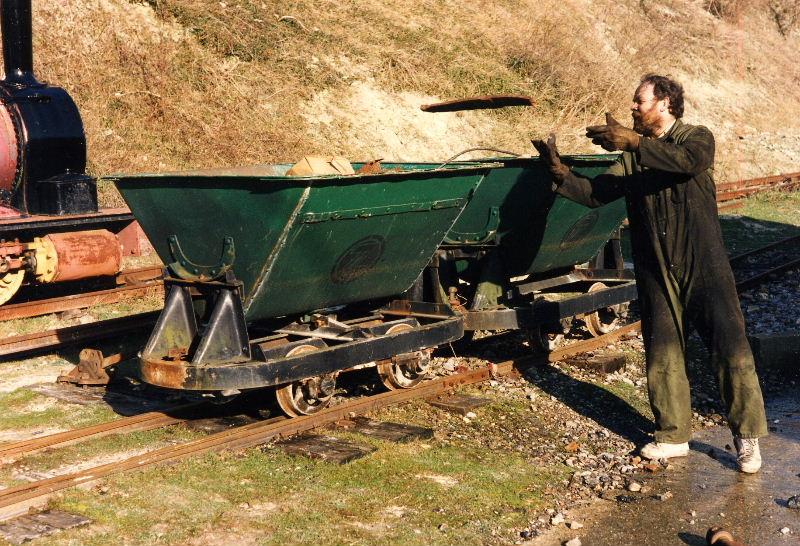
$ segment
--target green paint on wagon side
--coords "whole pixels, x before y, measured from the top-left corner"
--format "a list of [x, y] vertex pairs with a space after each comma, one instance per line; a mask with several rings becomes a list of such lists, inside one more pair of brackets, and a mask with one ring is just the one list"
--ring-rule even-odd
[[492, 165], [464, 164], [443, 169], [407, 167], [404, 172], [349, 176], [285, 177], [289, 164], [165, 174], [114, 175], [108, 178], [114, 181], [164, 263], [174, 261], [169, 248], [169, 237], [175, 235], [186, 258], [196, 264], [211, 265], [219, 262], [225, 237], [232, 237], [235, 245], [234, 273], [244, 284], [244, 307], [248, 322], [365, 300], [383, 298], [402, 293], [416, 280]]

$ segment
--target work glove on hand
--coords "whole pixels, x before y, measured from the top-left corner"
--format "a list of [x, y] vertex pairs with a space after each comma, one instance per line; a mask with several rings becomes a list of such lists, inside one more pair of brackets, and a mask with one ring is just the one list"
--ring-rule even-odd
[[600, 145], [604, 150], [611, 151], [628, 151], [632, 152], [638, 150], [640, 141], [640, 136], [634, 131], [623, 126], [612, 117], [610, 113], [606, 113], [606, 125], [590, 126], [586, 128], [586, 136], [592, 140], [593, 144]]
[[538, 152], [542, 161], [549, 169], [556, 185], [560, 185], [570, 174], [569, 168], [561, 162], [559, 153], [556, 146], [556, 139], [555, 134], [551, 133], [546, 142], [542, 140], [532, 140], [531, 142]]

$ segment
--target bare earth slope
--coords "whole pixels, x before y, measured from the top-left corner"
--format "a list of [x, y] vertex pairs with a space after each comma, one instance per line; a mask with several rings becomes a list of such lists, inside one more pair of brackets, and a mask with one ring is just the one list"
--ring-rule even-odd
[[[627, 122], [630, 95], [641, 74], [652, 71], [672, 74], [685, 84], [688, 97], [685, 120], [710, 126], [718, 138], [717, 178], [721, 181], [799, 170], [800, 148], [800, 66], [794, 59], [800, 40], [797, 29], [782, 37], [765, 1], [740, 2], [741, 11], [712, 15], [708, 0], [478, 0], [474, 2], [389, 0], [332, 1], [184, 0], [65, 0], [58, 2], [34, 1], [35, 68], [39, 78], [66, 87], [81, 107], [89, 141], [91, 170], [97, 174], [295, 160], [309, 153], [340, 153], [352, 159], [442, 160], [468, 147], [491, 146], [529, 154], [531, 137], [557, 130], [563, 152], [600, 151], [583, 138], [583, 126], [599, 121], [608, 109]], [[419, 104], [490, 92], [532, 95], [538, 104], [534, 109], [511, 108], [504, 111], [433, 114], [419, 112]]]

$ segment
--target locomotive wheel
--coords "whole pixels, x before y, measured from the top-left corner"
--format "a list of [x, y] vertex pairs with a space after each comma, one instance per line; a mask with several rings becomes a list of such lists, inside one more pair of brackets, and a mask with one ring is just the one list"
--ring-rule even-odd
[[[426, 353], [418, 352], [400, 357], [395, 357], [378, 362], [376, 366], [379, 375], [382, 382], [387, 389], [391, 390], [412, 388], [419, 384], [426, 376], [429, 366], [429, 358]], [[389, 334], [412, 329], [409, 324], [397, 324], [385, 332]]]
[[21, 286], [25, 275], [25, 270], [21, 269], [13, 272], [9, 272], [0, 275], [0, 305], [4, 304], [14, 296]]
[[[318, 412], [327, 407], [335, 391], [336, 374], [326, 374], [307, 378], [278, 387], [275, 391], [277, 402], [281, 409], [290, 417], [297, 417], [301, 415], [310, 415]], [[313, 345], [301, 345], [291, 350], [286, 356], [293, 356], [317, 350]]]
[[[622, 305], [615, 305], [599, 309], [592, 313], [585, 315], [584, 320], [587, 329], [594, 338], [609, 333], [617, 328], [619, 322], [622, 309]], [[598, 282], [591, 285], [588, 291], [590, 293], [608, 288], [604, 283]]]

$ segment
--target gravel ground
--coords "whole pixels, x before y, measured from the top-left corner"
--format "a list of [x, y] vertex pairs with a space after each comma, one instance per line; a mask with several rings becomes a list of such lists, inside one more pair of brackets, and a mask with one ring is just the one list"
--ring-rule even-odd
[[[596, 354], [624, 353], [627, 367], [610, 375], [561, 363], [531, 369], [522, 378], [491, 381], [478, 388], [489, 397], [525, 405], [532, 411], [487, 416], [473, 415], [466, 418], [456, 417], [440, 412], [425, 417], [443, 442], [455, 444], [479, 443], [501, 451], [512, 450], [522, 453], [536, 465], [565, 468], [566, 477], [547, 492], [549, 507], [530, 522], [528, 528], [507, 530], [504, 534], [510, 542], [523, 543], [533, 539], [554, 525], [564, 525], [573, 530], [583, 525], [570, 520], [569, 511], [598, 497], [621, 502], [631, 501], [631, 493], [648, 493], [648, 478], [671, 467], [664, 462], [641, 460], [635, 449], [650, 439], [653, 421], [647, 402], [642, 339], [638, 335], [601, 350]], [[783, 274], [740, 296], [748, 335], [780, 333], [800, 329], [800, 321], [794, 312], [800, 305], [800, 269]], [[708, 364], [708, 354], [697, 336], [693, 335], [689, 341], [688, 366], [692, 385], [693, 425], [694, 430], [726, 424], [715, 380]], [[513, 334], [483, 344], [464, 355], [435, 358], [435, 368], [440, 375], [499, 361], [526, 350], [522, 334]], [[796, 382], [786, 379], [785, 371], [759, 370], [765, 395], [783, 390]]]

